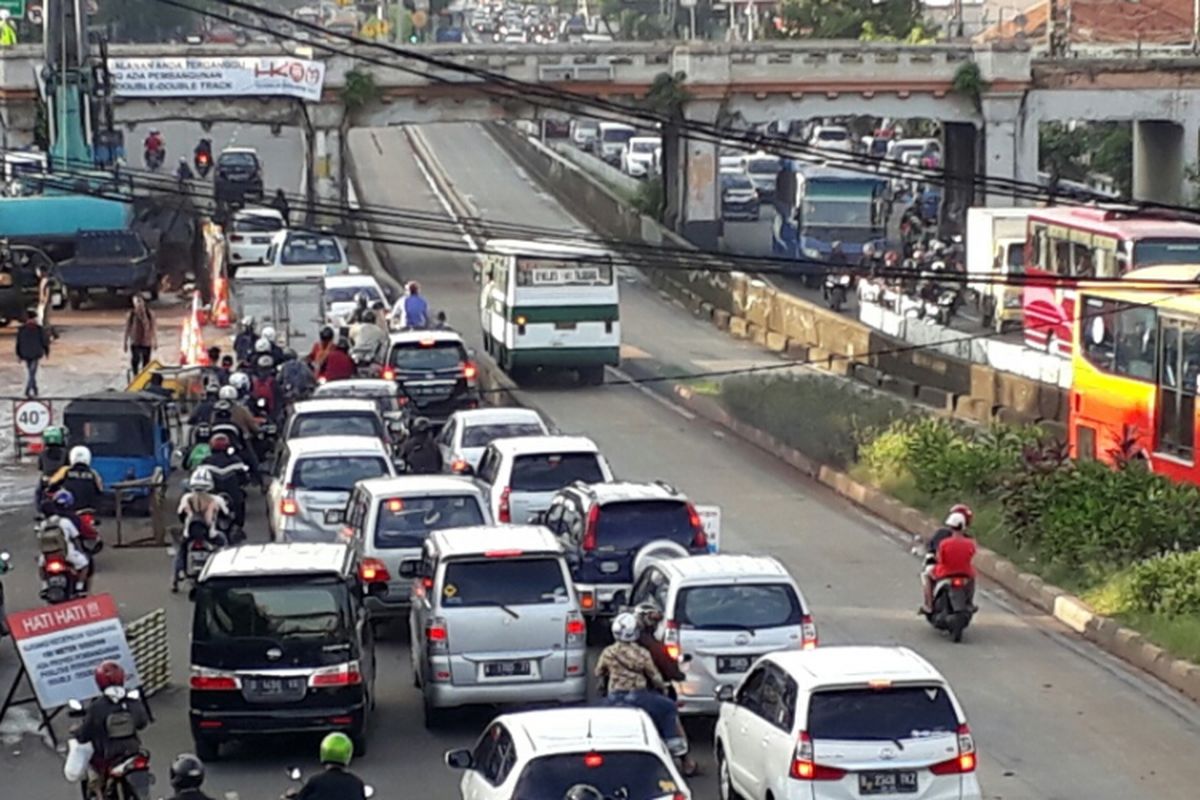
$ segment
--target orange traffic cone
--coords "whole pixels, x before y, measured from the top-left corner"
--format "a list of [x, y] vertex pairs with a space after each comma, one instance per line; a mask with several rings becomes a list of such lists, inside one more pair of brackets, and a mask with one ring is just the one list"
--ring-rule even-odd
[[208, 356], [203, 342], [202, 323], [202, 308], [200, 300], [200, 294], [197, 290], [193, 295], [193, 300], [191, 312], [184, 320], [181, 333], [181, 348], [180, 365], [208, 366]]
[[216, 290], [214, 294], [214, 305], [213, 320], [216, 327], [222, 329], [229, 328], [232, 324], [231, 315], [228, 298], [228, 282], [223, 278], [216, 278]]

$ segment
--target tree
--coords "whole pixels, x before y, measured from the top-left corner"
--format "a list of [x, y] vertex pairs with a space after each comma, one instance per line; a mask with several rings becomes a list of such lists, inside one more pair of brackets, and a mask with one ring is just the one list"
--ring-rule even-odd
[[863, 0], [783, 0], [779, 11], [780, 27], [767, 29], [771, 38], [800, 39], [858, 39], [865, 36], [877, 40], [906, 40], [917, 29], [922, 29], [917, 38], [927, 37], [922, 25], [921, 5], [915, 0], [882, 0], [878, 2]]

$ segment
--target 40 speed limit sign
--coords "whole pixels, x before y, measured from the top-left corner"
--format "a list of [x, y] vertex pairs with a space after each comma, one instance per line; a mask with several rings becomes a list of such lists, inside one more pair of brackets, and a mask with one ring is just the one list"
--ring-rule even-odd
[[26, 400], [15, 403], [14, 412], [14, 423], [17, 433], [24, 437], [40, 436], [50, 425], [52, 417], [51, 410], [48, 404], [35, 400]]

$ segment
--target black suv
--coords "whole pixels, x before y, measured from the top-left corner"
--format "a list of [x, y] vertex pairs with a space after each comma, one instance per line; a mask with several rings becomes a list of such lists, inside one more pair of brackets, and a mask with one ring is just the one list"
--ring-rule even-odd
[[408, 400], [408, 405], [414, 415], [428, 418], [435, 428], [440, 428], [454, 411], [479, 408], [480, 396], [477, 385], [478, 370], [459, 334], [450, 330], [407, 330], [391, 334], [383, 377], [395, 381]]
[[275, 544], [226, 547], [213, 555], [197, 581], [191, 642], [189, 719], [196, 752], [205, 762], [218, 757], [221, 742], [249, 736], [341, 730], [351, 736], [358, 756], [366, 751], [367, 714], [374, 701], [375, 648], [364, 597], [386, 593], [386, 583], [368, 582], [352, 548], [344, 544]]
[[262, 167], [256, 152], [248, 148], [231, 148], [223, 151], [217, 159], [214, 183], [214, 198], [218, 203], [239, 204], [262, 200], [264, 183]]

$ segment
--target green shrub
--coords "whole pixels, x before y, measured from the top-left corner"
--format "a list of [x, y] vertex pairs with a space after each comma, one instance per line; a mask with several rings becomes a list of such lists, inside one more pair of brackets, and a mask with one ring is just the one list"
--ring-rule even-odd
[[1170, 553], [1140, 562], [1129, 570], [1127, 581], [1123, 585], [1126, 606], [1128, 611], [1158, 613], [1171, 617], [1200, 614], [1200, 551]]
[[903, 404], [891, 398], [871, 394], [860, 388], [831, 377], [812, 374], [792, 374], [784, 376], [746, 376], [728, 379], [721, 383], [720, 400], [733, 416], [766, 431], [782, 442], [815, 460], [843, 469], [854, 461], [864, 431], [883, 429], [906, 413]]

